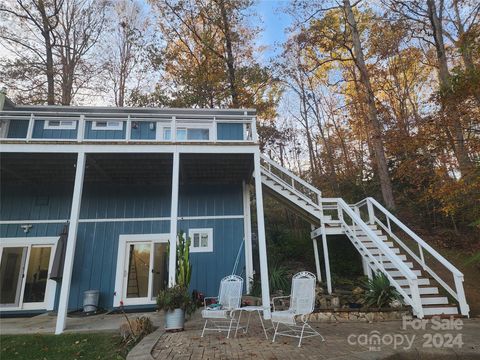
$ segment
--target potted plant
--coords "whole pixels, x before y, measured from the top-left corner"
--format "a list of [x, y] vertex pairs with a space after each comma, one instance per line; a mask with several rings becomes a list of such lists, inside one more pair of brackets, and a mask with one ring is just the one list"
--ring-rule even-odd
[[165, 329], [169, 331], [180, 331], [184, 329], [185, 313], [190, 313], [194, 311], [195, 305], [188, 293], [188, 289], [190, 282], [192, 267], [190, 261], [190, 255], [189, 251], [190, 245], [190, 238], [185, 239], [183, 231], [178, 234], [176, 257], [176, 285], [172, 287], [160, 291], [157, 297], [157, 302], [158, 308], [164, 310], [165, 314]]

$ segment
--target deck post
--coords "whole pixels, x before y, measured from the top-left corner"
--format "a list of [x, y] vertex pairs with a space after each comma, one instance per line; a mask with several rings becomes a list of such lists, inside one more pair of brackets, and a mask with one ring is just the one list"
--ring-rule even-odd
[[251, 220], [250, 197], [250, 191], [249, 184], [244, 181], [243, 184], [243, 199], [244, 221], [244, 238], [245, 260], [245, 272], [246, 290], [247, 294], [250, 294], [251, 288], [251, 282], [253, 278], [253, 256], [252, 249], [251, 226]]
[[58, 311], [55, 334], [60, 334], [65, 330], [69, 297], [74, 260], [75, 251], [77, 236], [78, 223], [81, 205], [85, 167], [85, 153], [79, 152], [77, 156], [76, 170], [70, 215], [68, 234], [66, 249], [65, 254], [63, 274], [62, 278]]
[[177, 236], [178, 210], [179, 182], [180, 154], [176, 149], [173, 154], [172, 184], [172, 190], [170, 223], [169, 256], [169, 287], [174, 286], [176, 281], [175, 277], [176, 273], [176, 258]]
[[325, 271], [327, 286], [328, 295], [332, 293], [332, 287], [331, 276], [329, 260], [329, 253], [328, 248], [327, 237], [325, 231], [323, 231], [322, 234], [322, 242], [324, 255]]
[[260, 273], [262, 294], [262, 302], [264, 313], [264, 319], [271, 319], [270, 306], [270, 296], [269, 287], [268, 266], [267, 257], [266, 240], [264, 218], [263, 199], [260, 163], [260, 151], [258, 148], [254, 154], [254, 167], [255, 189], [256, 209], [258, 234]]
[[[321, 273], [319, 256], [318, 249], [317, 237], [312, 237], [313, 246], [314, 252], [315, 263], [316, 267], [317, 279], [318, 282], [322, 282], [322, 278]], [[315, 229], [315, 227], [312, 223], [311, 225], [311, 230], [314, 231]]]

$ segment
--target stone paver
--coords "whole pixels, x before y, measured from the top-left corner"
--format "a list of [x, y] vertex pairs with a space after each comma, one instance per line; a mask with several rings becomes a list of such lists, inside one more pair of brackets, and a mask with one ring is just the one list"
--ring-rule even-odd
[[[269, 360], [300, 359], [419, 359], [425, 358], [438, 360], [452, 358], [463, 358], [480, 359], [480, 319], [465, 319], [461, 330], [432, 330], [429, 324], [425, 330], [402, 329], [402, 321], [375, 322], [371, 323], [311, 323], [326, 339], [322, 342], [320, 336], [303, 340], [301, 349], [297, 347], [298, 339], [279, 337], [275, 343], [270, 340], [266, 340], [259, 323], [253, 319], [248, 334], [240, 334], [236, 338], [226, 339], [225, 334], [210, 332], [201, 338], [202, 321], [197, 315], [186, 323], [186, 331], [175, 333], [163, 333], [159, 338], [151, 354], [154, 359], [261, 359]], [[435, 346], [453, 339], [459, 335], [464, 344], [460, 348], [456, 346], [452, 348], [441, 346], [437, 349]], [[382, 342], [378, 347], [353, 340], [372, 339], [377, 333], [381, 336]], [[428, 347], [428, 338], [435, 338], [432, 347]], [[395, 338], [398, 345], [389, 344], [389, 340]], [[410, 348], [406, 343], [407, 336], [411, 344]], [[269, 333], [271, 339], [273, 334], [271, 329]], [[399, 344], [401, 338], [404, 344]], [[364, 334], [363, 338], [358, 336]]]

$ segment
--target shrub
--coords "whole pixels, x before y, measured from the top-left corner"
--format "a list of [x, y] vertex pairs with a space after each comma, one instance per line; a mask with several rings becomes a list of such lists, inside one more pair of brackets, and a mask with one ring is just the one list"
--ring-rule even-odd
[[365, 284], [366, 288], [365, 299], [365, 304], [370, 307], [375, 307], [380, 308], [389, 306], [392, 301], [397, 300], [401, 301], [401, 297], [395, 288], [391, 285], [389, 280], [385, 274], [378, 272], [372, 278], [367, 280]]
[[157, 297], [157, 302], [158, 308], [167, 311], [172, 311], [176, 309], [184, 309], [188, 314], [192, 313], [195, 309], [195, 304], [189, 295], [188, 291], [185, 287], [180, 285], [174, 286], [160, 291]]

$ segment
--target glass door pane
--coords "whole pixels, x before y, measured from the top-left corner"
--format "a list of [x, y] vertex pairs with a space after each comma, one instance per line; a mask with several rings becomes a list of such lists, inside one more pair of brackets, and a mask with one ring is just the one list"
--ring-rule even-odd
[[26, 302], [44, 302], [47, 283], [51, 251], [51, 247], [32, 247], [30, 253], [26, 275], [25, 287], [23, 301]]
[[153, 265], [152, 272], [152, 299], [155, 299], [159, 292], [167, 287], [168, 281], [168, 262], [167, 243], [154, 243]]
[[20, 297], [21, 288], [25, 258], [27, 247], [3, 247], [2, 256], [0, 262], [0, 304], [5, 305], [18, 305]]
[[143, 298], [148, 297], [148, 291], [150, 267], [150, 260], [151, 244], [128, 244], [128, 273], [126, 294], [126, 298]]

